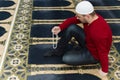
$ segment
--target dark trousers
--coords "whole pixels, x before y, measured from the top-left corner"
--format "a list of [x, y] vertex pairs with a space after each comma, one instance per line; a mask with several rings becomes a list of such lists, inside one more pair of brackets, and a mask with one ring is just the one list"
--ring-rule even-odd
[[[62, 33], [61, 38], [58, 43], [58, 45], [57, 49], [58, 49], [64, 52], [63, 58], [63, 62], [67, 64], [76, 65], [90, 64], [94, 64], [99, 62], [98, 61], [94, 59], [90, 52], [89, 51], [86, 47], [85, 45], [86, 45], [85, 41], [85, 37], [84, 32], [82, 28], [74, 24], [72, 25], [70, 25], [67, 29], [62, 32], [60, 33]], [[74, 49], [74, 47], [67, 47], [69, 46], [68, 42], [70, 41], [73, 36], [77, 41], [79, 44], [78, 43], [79, 48], [77, 49], [78, 50]]]

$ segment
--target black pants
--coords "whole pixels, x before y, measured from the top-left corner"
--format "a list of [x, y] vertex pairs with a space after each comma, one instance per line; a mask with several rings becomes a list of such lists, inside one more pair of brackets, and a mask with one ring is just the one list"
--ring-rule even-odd
[[[70, 25], [67, 29], [62, 32], [62, 34], [61, 38], [58, 43], [58, 47], [56, 48], [60, 49], [60, 50], [65, 52], [65, 54], [63, 56], [63, 62], [65, 62], [67, 64], [76, 65], [91, 64], [98, 63], [98, 61], [94, 59], [90, 52], [89, 51], [86, 47], [85, 44], [86, 46], [85, 41], [85, 37], [84, 32], [82, 28], [78, 26], [73, 24], [74, 25]], [[71, 49], [68, 49], [68, 43], [71, 39], [73, 37], [78, 41], [80, 49], [79, 47], [79, 51], [77, 48], [77, 50], [72, 47], [73, 48], [69, 47]]]

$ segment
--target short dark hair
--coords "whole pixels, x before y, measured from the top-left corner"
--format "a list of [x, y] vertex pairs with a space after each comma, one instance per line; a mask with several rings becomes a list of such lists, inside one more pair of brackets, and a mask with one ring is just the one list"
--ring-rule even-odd
[[93, 16], [97, 13], [94, 11], [93, 12], [89, 14], [89, 15]]

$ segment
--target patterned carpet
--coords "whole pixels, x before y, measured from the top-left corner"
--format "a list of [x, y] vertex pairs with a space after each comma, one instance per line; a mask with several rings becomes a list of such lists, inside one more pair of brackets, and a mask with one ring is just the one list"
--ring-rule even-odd
[[[120, 80], [120, 27], [120, 0], [88, 0], [90, 1], [94, 4], [96, 12], [97, 12], [103, 16], [110, 25], [111, 28], [113, 33], [113, 44], [110, 51], [109, 58], [109, 74], [105, 77], [109, 79], [106, 79], [101, 77], [97, 72], [100, 67], [100, 65], [98, 64], [86, 65], [72, 66], [64, 64], [61, 60], [61, 57], [55, 57], [47, 58], [43, 57], [43, 54], [47, 51], [52, 49], [52, 42], [51, 33], [50, 31], [53, 26], [59, 24], [67, 18], [74, 16], [74, 10], [75, 4], [82, 0], [28, 0], [12, 0], [8, 1], [4, 0], [0, 0], [0, 43], [1, 51], [3, 51], [0, 57], [0, 80]], [[7, 37], [5, 38], [2, 37]]]

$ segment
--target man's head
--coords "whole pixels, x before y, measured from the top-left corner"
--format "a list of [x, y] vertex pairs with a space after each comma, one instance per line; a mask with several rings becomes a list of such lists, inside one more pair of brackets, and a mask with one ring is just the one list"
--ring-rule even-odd
[[88, 23], [89, 19], [93, 19], [92, 18], [95, 14], [94, 8], [92, 4], [88, 1], [80, 1], [82, 2], [78, 3], [75, 9], [77, 18], [83, 23]]
[[82, 15], [86, 15], [92, 13], [94, 10], [94, 8], [92, 4], [88, 1], [81, 1], [81, 2], [77, 4], [76, 9], [75, 7], [76, 12]]

